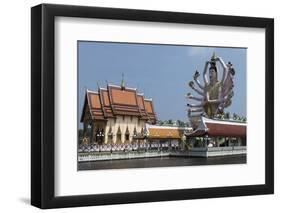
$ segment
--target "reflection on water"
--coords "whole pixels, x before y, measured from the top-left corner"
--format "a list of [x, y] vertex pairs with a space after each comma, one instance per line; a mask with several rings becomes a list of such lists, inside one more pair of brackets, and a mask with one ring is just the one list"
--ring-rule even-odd
[[136, 159], [114, 160], [110, 161], [80, 162], [78, 164], [78, 170], [91, 170], [110, 169], [114, 169], [137, 168], [161, 167], [185, 166], [206, 165], [232, 164], [246, 164], [246, 155], [234, 155], [232, 156], [222, 156], [206, 158], [182, 157], [176, 157], [148, 158]]

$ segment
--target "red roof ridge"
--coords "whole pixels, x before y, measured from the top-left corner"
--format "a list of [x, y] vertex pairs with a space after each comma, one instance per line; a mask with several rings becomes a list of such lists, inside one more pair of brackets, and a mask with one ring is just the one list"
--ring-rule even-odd
[[242, 122], [234, 120], [223, 120], [213, 119], [207, 118], [202, 116], [203, 122], [206, 123], [224, 124], [232, 125], [247, 126], [247, 123]]

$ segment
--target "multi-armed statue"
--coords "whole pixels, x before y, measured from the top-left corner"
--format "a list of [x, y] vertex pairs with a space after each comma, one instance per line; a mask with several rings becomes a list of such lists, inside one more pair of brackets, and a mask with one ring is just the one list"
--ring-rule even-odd
[[[192, 100], [200, 102], [198, 104], [188, 103], [187, 106], [189, 107], [188, 111], [188, 115], [190, 118], [195, 117], [205, 116], [209, 118], [213, 118], [217, 114], [223, 113], [224, 109], [225, 108], [231, 105], [232, 101], [231, 100], [234, 94], [233, 91], [234, 84], [233, 81], [233, 76], [235, 75], [235, 71], [231, 63], [225, 64], [221, 57], [216, 57], [214, 53], [210, 61], [206, 61], [204, 70], [203, 75], [204, 84], [201, 84], [198, 79], [200, 74], [197, 69], [193, 77], [194, 81], [189, 81], [189, 86], [199, 95], [198, 97], [194, 96], [190, 93], [187, 94], [188, 101]], [[218, 61], [222, 68], [222, 73], [221, 80], [217, 79], [219, 77], [217, 63]], [[196, 87], [195, 83], [197, 84], [198, 88]], [[208, 71], [209, 66], [209, 73]]]

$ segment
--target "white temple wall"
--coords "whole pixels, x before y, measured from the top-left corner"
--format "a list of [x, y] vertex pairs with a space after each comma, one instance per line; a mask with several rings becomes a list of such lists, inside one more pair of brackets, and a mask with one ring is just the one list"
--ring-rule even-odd
[[131, 143], [133, 139], [134, 129], [135, 127], [138, 134], [139, 132], [140, 134], [142, 127], [144, 130], [145, 126], [145, 121], [137, 119], [139, 118], [135, 116], [116, 116], [116, 118], [109, 118], [106, 125], [105, 130], [105, 143], [109, 142], [108, 141], [108, 133], [111, 125], [111, 127], [113, 135], [113, 143], [116, 143], [117, 139], [117, 135], [118, 129], [120, 126], [121, 134], [121, 140], [123, 144], [125, 141], [125, 135], [127, 127], [128, 127], [129, 132], [130, 136], [129, 135], [129, 140]]

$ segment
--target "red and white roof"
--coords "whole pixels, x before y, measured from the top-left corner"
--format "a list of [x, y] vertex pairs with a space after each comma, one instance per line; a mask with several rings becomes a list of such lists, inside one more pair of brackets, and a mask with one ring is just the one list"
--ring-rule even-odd
[[186, 134], [187, 137], [198, 137], [207, 135], [213, 137], [217, 136], [220, 137], [246, 137], [246, 132], [247, 124], [245, 123], [229, 120], [226, 121], [224, 120], [209, 119], [204, 117], [201, 117], [201, 121], [199, 124], [198, 128], [193, 131], [193, 132]]

